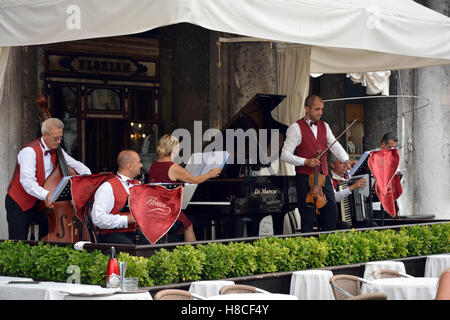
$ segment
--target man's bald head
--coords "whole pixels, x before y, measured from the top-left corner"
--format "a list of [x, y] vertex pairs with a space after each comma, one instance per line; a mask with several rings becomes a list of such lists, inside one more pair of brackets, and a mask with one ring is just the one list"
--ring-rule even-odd
[[132, 178], [140, 174], [140, 171], [142, 167], [142, 164], [138, 153], [132, 150], [124, 150], [119, 153], [117, 158], [118, 168], [118, 172], [130, 178]]
[[117, 160], [118, 168], [121, 169], [125, 168], [128, 163], [133, 161], [140, 156], [134, 151], [132, 150], [124, 150], [120, 152], [117, 158]]

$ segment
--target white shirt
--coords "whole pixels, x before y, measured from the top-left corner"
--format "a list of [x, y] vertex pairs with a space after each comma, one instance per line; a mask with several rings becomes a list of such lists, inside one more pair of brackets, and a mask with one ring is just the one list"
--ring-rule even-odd
[[[282, 149], [281, 160], [296, 166], [303, 166], [306, 159], [295, 155], [294, 153], [296, 148], [302, 141], [302, 136], [300, 128], [297, 123], [294, 123], [288, 127], [286, 134], [286, 138]], [[349, 160], [349, 156], [345, 150], [338, 141], [328, 150], [336, 156], [339, 161], [344, 162]], [[327, 146], [329, 146], [336, 140], [328, 124], [324, 122], [326, 129], [326, 134]], [[303, 118], [307, 121], [308, 125], [317, 140], [317, 125], [309, 126], [310, 120]]]
[[[49, 191], [40, 186], [39, 185], [36, 178], [36, 154], [33, 148], [29, 147], [24, 147], [19, 153], [17, 159], [18, 163], [20, 166], [20, 181], [25, 191], [32, 196], [40, 200], [45, 200]], [[82, 163], [72, 158], [61, 148], [67, 165], [76, 170], [80, 175], [85, 174], [91, 174], [90, 169]], [[43, 158], [45, 174], [45, 179], [54, 171], [51, 155], [49, 152], [46, 156], [45, 151], [49, 150], [41, 136], [41, 144], [40, 146], [43, 152]]]
[[[109, 182], [104, 182], [97, 190], [94, 196], [94, 202], [91, 214], [92, 220], [95, 226], [101, 229], [114, 229], [127, 228], [128, 226], [127, 216], [125, 215], [111, 214], [111, 211], [114, 206], [114, 200], [115, 202], [112, 186]], [[117, 173], [117, 177], [115, 178], [120, 179], [126, 191], [129, 195], [129, 188], [133, 185], [129, 185], [127, 181], [133, 179]]]

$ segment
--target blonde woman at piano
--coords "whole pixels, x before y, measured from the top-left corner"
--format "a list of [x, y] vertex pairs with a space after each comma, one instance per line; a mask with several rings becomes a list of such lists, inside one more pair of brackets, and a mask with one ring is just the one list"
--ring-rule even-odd
[[[206, 174], [198, 176], [192, 176], [189, 172], [179, 165], [173, 162], [173, 161], [179, 152], [179, 142], [176, 137], [165, 133], [159, 140], [157, 148], [158, 159], [154, 162], [152, 164], [148, 171], [149, 173], [149, 182], [162, 183], [183, 182], [195, 184], [199, 184], [211, 178], [217, 177], [221, 172], [221, 168], [215, 168], [211, 170]], [[179, 233], [184, 233], [184, 242], [189, 242], [196, 241], [193, 225], [189, 218], [181, 211], [177, 222], [181, 222], [182, 226], [176, 230]]]
[[367, 182], [365, 178], [360, 178], [354, 183], [348, 187], [342, 190], [338, 190], [338, 185], [343, 182], [347, 182], [349, 180], [345, 178], [347, 171], [347, 166], [343, 163], [338, 160], [334, 155], [331, 155], [330, 158], [331, 177], [333, 182], [333, 186], [335, 191], [335, 198], [339, 213], [336, 228], [339, 229], [349, 229], [352, 227], [346, 221], [342, 221], [339, 203], [347, 197], [352, 194], [355, 189], [362, 189], [366, 186]]

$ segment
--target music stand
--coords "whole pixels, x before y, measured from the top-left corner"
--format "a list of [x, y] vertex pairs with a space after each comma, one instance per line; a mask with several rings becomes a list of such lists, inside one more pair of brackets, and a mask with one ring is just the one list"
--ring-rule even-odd
[[72, 200], [71, 185], [71, 180], [72, 176], [66, 176], [61, 179], [59, 183], [51, 195], [50, 200], [50, 202], [55, 202]]
[[364, 153], [349, 173], [349, 178], [360, 175], [368, 174], [369, 178], [369, 195], [367, 201], [366, 199], [366, 204], [368, 204], [367, 209], [368, 207], [369, 221], [370, 227], [372, 227], [373, 223], [373, 218], [372, 195], [372, 174], [368, 165], [368, 160], [371, 152], [375, 151], [376, 150], [365, 151]]

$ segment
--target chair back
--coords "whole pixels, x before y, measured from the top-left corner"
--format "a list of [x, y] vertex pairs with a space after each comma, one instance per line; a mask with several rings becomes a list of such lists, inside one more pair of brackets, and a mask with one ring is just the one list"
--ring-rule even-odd
[[83, 207], [82, 211], [84, 222], [86, 225], [92, 243], [97, 243], [98, 232], [96, 227], [95, 226], [92, 221], [91, 213], [93, 205], [93, 202], [89, 202]]
[[394, 278], [400, 278], [404, 277], [404, 278], [408, 277], [408, 276], [398, 272], [399, 271], [388, 269], [378, 269], [380, 270], [375, 270], [372, 274], [374, 278], [375, 279]]
[[236, 284], [233, 285], [228, 285], [223, 287], [219, 290], [219, 294], [228, 294], [253, 293], [262, 293], [267, 291], [262, 290], [250, 285]]
[[336, 300], [347, 300], [352, 296], [356, 296], [360, 295], [361, 280], [359, 277], [351, 275], [335, 275], [330, 278], [330, 284], [332, 288], [333, 293]]
[[194, 296], [188, 291], [179, 289], [165, 289], [156, 293], [154, 297], [154, 300], [194, 300]]
[[363, 294], [351, 297], [347, 300], [387, 300], [387, 295], [384, 293], [380, 292], [376, 292], [376, 293]]

